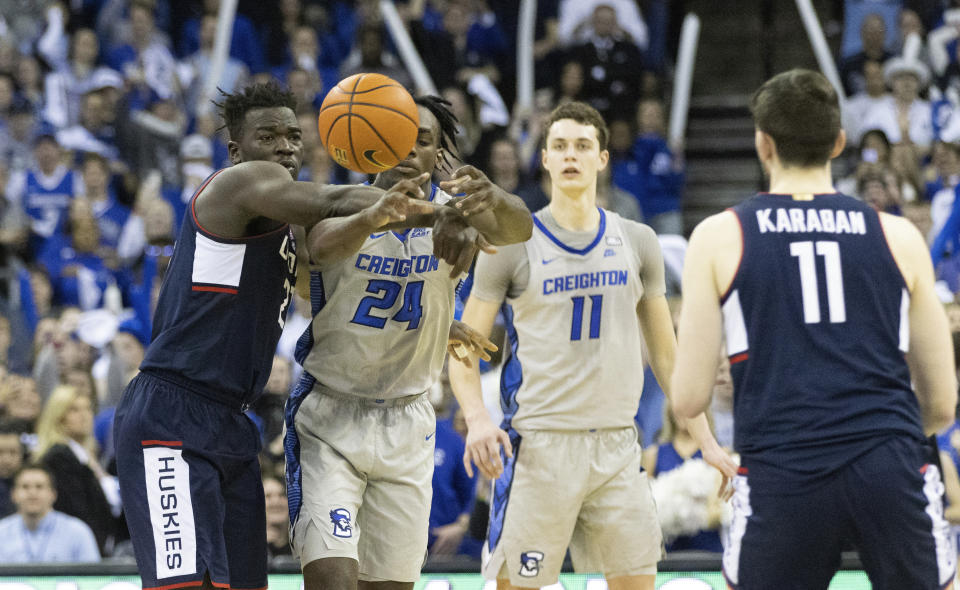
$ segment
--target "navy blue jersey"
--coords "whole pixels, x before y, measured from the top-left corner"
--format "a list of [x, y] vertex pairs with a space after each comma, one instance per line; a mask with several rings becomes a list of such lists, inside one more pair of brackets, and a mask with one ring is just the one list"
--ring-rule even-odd
[[727, 351], [734, 384], [734, 444], [745, 465], [772, 466], [782, 473], [776, 478], [788, 485], [832, 473], [892, 435], [923, 439], [919, 409], [904, 356], [909, 343], [909, 292], [886, 241], [877, 212], [858, 200], [839, 194], [793, 196], [761, 194], [733, 208], [742, 228], [743, 252], [739, 267], [722, 301]]
[[190, 204], [160, 294], [153, 325], [153, 339], [140, 368], [144, 370], [158, 370], [187, 380], [186, 387], [237, 406], [251, 402], [260, 394], [268, 378], [296, 278], [296, 258], [293, 234], [288, 224], [261, 235], [238, 239], [220, 237], [203, 229], [196, 218], [194, 207], [197, 197], [216, 173], [197, 190]]

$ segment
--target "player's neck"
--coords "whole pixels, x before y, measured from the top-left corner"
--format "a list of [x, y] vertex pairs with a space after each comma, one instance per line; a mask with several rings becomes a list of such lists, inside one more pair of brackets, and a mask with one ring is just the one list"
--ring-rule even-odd
[[769, 192], [776, 194], [795, 194], [799, 193], [820, 194], [825, 194], [837, 192], [833, 186], [831, 170], [829, 163], [821, 167], [812, 168], [790, 167], [774, 167], [770, 169], [770, 179]]
[[564, 229], [571, 231], [586, 231], [596, 229], [599, 223], [600, 216], [596, 203], [596, 189], [585, 191], [577, 195], [572, 196], [560, 190], [554, 184], [552, 197], [549, 207], [551, 213], [559, 226]]

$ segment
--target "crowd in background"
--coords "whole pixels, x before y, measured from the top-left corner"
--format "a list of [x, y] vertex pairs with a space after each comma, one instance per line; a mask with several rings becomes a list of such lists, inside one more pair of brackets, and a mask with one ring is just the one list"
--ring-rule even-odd
[[[111, 436], [113, 408], [138, 367], [150, 338], [152, 309], [189, 200], [206, 176], [229, 163], [225, 134], [207, 89], [217, 25], [218, 0], [80, 0], [68, 2], [0, 0], [0, 307], [0, 519], [0, 533], [19, 525], [37, 538], [31, 554], [6, 555], [0, 546], [0, 562], [64, 560], [133, 559], [116, 485]], [[436, 85], [459, 119], [458, 160], [481, 167], [497, 185], [520, 196], [533, 212], [549, 204], [549, 184], [538, 163], [545, 116], [557, 105], [580, 99], [597, 107], [609, 123], [611, 164], [600, 178], [600, 203], [665, 235], [682, 235], [683, 148], [664, 139], [671, 64], [668, 0], [538, 0], [534, 49], [536, 85], [534, 110], [511, 109], [516, 91], [517, 2], [510, 0], [410, 0], [397, 3], [406, 27]], [[867, 2], [884, 8], [879, 15], [859, 14], [861, 41], [840, 52], [840, 72], [850, 97], [843, 114], [851, 148], [837, 167], [838, 188], [883, 210], [911, 217], [928, 237], [947, 301], [960, 285], [960, 106], [960, 1], [923, 17], [895, 2]], [[379, 72], [413, 87], [374, 0], [280, 0], [276, 3], [240, 2], [220, 89], [230, 93], [253, 81], [278, 80], [296, 93], [305, 150], [301, 180], [340, 183], [366, 180], [333, 164], [319, 140], [315, 116], [325, 93], [343, 77], [359, 72]], [[430, 553], [478, 555], [485, 530], [487, 483], [466, 476], [461, 460], [465, 430], [445, 385], [432, 394], [439, 413]], [[283, 402], [299, 374], [292, 348], [309, 320], [309, 303], [294, 301], [264, 395], [248, 413], [261, 430], [270, 553], [281, 559], [289, 554], [282, 446]], [[650, 370], [637, 420], [653, 475], [696, 458], [687, 433], [671, 422], [663, 434], [664, 397]], [[715, 426], [721, 444], [731, 443], [729, 375], [719, 374]], [[718, 536], [677, 540], [674, 548], [718, 549]], [[915, 31], [923, 42], [915, 56], [901, 56], [902, 40]], [[485, 366], [484, 391], [496, 389], [496, 362]], [[91, 534], [50, 535], [51, 530], [84, 530]], [[714, 509], [709, 527], [716, 531], [721, 521]]]

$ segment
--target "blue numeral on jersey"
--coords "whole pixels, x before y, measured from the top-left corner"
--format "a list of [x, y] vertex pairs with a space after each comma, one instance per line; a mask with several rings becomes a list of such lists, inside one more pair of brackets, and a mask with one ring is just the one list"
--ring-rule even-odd
[[[571, 297], [573, 304], [573, 312], [571, 330], [571, 341], [580, 341], [582, 333], [582, 325], [585, 300], [583, 296]], [[602, 308], [603, 295], [590, 295], [591, 305], [589, 336], [590, 339], [599, 339]]]
[[398, 322], [408, 322], [407, 330], [413, 330], [417, 329], [423, 312], [421, 304], [421, 299], [423, 287], [423, 281], [415, 281], [407, 284], [404, 290], [403, 298], [401, 307], [391, 319]]
[[387, 310], [392, 309], [403, 289], [403, 296], [400, 309], [390, 319], [399, 322], [408, 322], [407, 330], [413, 330], [418, 328], [422, 313], [421, 299], [423, 287], [423, 281], [419, 281], [408, 283], [405, 290], [400, 283], [378, 279], [373, 279], [368, 282], [366, 292], [375, 294], [363, 298], [350, 322], [380, 329], [385, 327], [388, 318], [370, 314], [373, 309], [380, 309]]

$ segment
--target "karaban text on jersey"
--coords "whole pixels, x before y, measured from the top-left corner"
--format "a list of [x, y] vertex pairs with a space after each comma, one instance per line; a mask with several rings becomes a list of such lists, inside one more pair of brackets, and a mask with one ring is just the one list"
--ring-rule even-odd
[[860, 211], [846, 211], [841, 209], [785, 208], [778, 208], [774, 219], [774, 208], [766, 208], [755, 211], [759, 233], [811, 233], [856, 234], [864, 235], [867, 233], [864, 213]]

